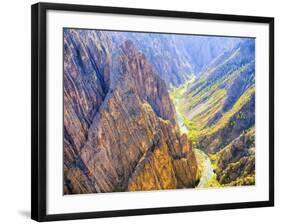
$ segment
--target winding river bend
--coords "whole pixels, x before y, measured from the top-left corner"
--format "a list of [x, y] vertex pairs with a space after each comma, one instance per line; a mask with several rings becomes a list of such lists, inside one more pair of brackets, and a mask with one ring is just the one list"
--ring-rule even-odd
[[[216, 175], [213, 170], [212, 163], [209, 157], [206, 153], [199, 149], [194, 149], [196, 155], [197, 161], [201, 171], [200, 178], [199, 182], [196, 188], [217, 187], [219, 186], [219, 182], [216, 179]], [[173, 100], [175, 106], [176, 112], [176, 116], [177, 122], [180, 128], [181, 133], [189, 134], [188, 133], [188, 129], [184, 121], [184, 116], [181, 112], [179, 107], [180, 103], [180, 97], [175, 97]]]
[[214, 173], [211, 161], [208, 155], [203, 152], [202, 150], [196, 149], [195, 148], [195, 152], [197, 156], [198, 157], [196, 158], [201, 157], [201, 159], [197, 159], [198, 162], [201, 162], [202, 171], [199, 183], [198, 184], [196, 187], [199, 188], [214, 187], [218, 187], [219, 185], [219, 183], [216, 178], [216, 174]]

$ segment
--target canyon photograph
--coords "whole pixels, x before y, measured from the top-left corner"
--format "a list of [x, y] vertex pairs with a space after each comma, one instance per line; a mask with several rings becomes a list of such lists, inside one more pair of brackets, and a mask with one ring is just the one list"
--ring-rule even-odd
[[255, 38], [184, 34], [158, 33], [135, 31], [118, 31], [74, 28], [63, 28], [63, 171], [63, 195], [81, 194], [165, 190], [201, 188], [219, 188], [255, 185]]

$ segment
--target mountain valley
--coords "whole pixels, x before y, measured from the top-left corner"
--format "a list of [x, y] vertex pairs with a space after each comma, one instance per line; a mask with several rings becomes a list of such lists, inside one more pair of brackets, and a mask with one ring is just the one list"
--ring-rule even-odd
[[63, 182], [64, 194], [74, 194], [176, 189], [217, 187], [255, 184], [255, 39], [246, 38], [185, 35], [132, 32], [122, 32], [64, 28], [64, 35], [64, 178]]

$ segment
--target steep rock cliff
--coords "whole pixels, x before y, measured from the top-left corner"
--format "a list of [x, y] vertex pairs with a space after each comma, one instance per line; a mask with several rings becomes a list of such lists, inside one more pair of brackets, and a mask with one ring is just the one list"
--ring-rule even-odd
[[146, 59], [145, 55], [137, 50], [131, 41], [126, 41], [120, 46], [113, 45], [110, 37], [101, 32], [93, 31], [79, 31], [70, 29], [65, 31], [64, 36], [65, 53], [64, 58], [64, 77], [65, 81], [64, 90], [64, 109], [65, 113], [64, 124], [64, 194], [124, 191], [150, 190], [193, 187], [196, 177], [197, 166], [195, 157], [190, 144], [185, 135], [180, 135], [179, 129], [175, 121], [175, 111], [168, 94], [166, 85], [155, 72], [152, 66]]
[[168, 88], [176, 87], [184, 83], [192, 77], [198, 75], [206, 69], [208, 64], [212, 62], [216, 58], [225, 51], [231, 49], [234, 44], [237, 43], [237, 38], [210, 37], [204, 36], [196, 36], [195, 39], [193, 35], [171, 34], [167, 34], [134, 32], [118, 32], [106, 31], [112, 37], [113, 41], [118, 43], [123, 42], [127, 39], [130, 39], [139, 50], [146, 55], [147, 58], [154, 67], [160, 78], [164, 80]]

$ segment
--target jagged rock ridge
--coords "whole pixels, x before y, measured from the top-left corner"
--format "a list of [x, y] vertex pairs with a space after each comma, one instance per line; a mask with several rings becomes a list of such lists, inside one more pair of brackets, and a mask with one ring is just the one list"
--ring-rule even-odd
[[146, 190], [169, 189], [188, 187], [193, 187], [196, 180], [197, 163], [191, 145], [186, 136], [180, 134], [179, 129], [175, 121], [175, 110], [170, 100], [166, 85], [156, 73], [153, 67], [148, 61], [143, 53], [139, 52], [131, 41], [126, 41], [120, 46], [113, 42], [111, 37], [102, 32], [89, 30], [64, 29], [64, 194]]
[[119, 43], [123, 42], [127, 39], [130, 39], [139, 50], [145, 54], [147, 58], [154, 67], [160, 77], [165, 81], [168, 88], [176, 87], [182, 84], [193, 76], [196, 76], [205, 70], [212, 61], [226, 51], [232, 49], [234, 45], [238, 42], [238, 38], [220, 37], [212, 37], [196, 35], [168, 34], [134, 32], [121, 32], [105, 31], [108, 35], [112, 37], [113, 41]]

